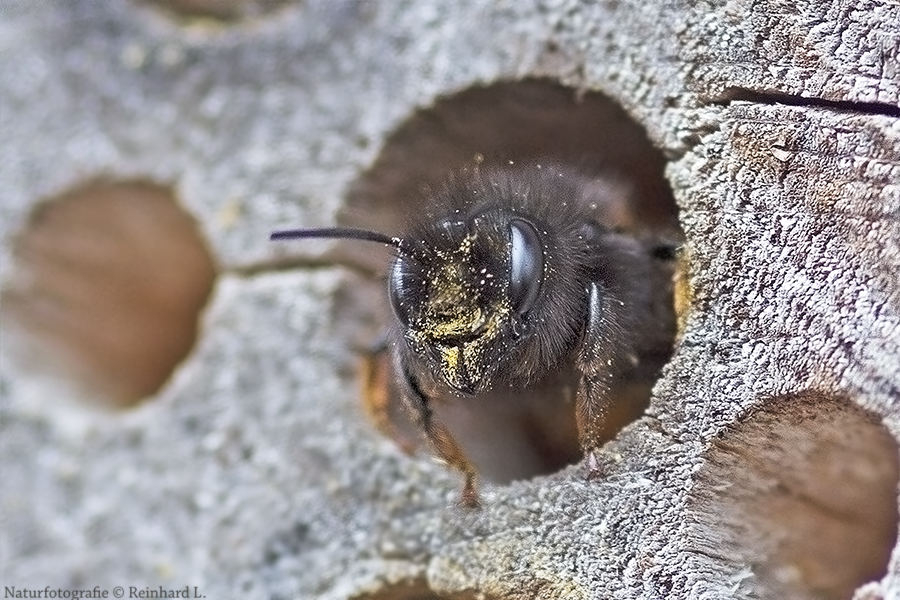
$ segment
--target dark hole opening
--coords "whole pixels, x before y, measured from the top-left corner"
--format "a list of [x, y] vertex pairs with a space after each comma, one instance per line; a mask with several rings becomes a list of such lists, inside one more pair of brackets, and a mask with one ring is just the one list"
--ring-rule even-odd
[[259, 17], [281, 9], [298, 0], [136, 0], [142, 4], [155, 5], [179, 17], [190, 19], [214, 19], [224, 22], [231, 22]]
[[[676, 206], [663, 173], [665, 158], [650, 142], [644, 129], [610, 98], [596, 92], [579, 92], [548, 81], [530, 80], [469, 89], [437, 101], [434, 106], [417, 112], [391, 135], [375, 163], [349, 190], [341, 224], [402, 236], [411, 215], [421, 214], [426, 200], [443, 186], [448, 177], [467, 169], [505, 168], [509, 165], [563, 164], [603, 189], [615, 189], [609, 196], [615, 200], [599, 208], [593, 218], [634, 239], [659, 241], [652, 255], [655, 290], [646, 310], [654, 315], [633, 369], [613, 383], [615, 401], [603, 426], [603, 439], [609, 440], [624, 426], [643, 414], [660, 368], [669, 358], [675, 333], [672, 284], [675, 267], [674, 250], [681, 238]], [[480, 401], [453, 397], [434, 403], [435, 413], [447, 426], [477, 467], [479, 474], [498, 483], [553, 472], [581, 458], [575, 427], [574, 391], [578, 380], [571, 367], [563, 370], [505, 400]], [[382, 300], [381, 317], [383, 324], [394, 318], [385, 302], [385, 278], [392, 254], [365, 244], [345, 243], [337, 249], [338, 258], [377, 274], [366, 293]], [[388, 358], [384, 355], [367, 374], [366, 396], [393, 399], [397, 396]], [[391, 421], [399, 422], [403, 437], [416, 438], [418, 433], [398, 406], [390, 406]]]
[[494, 600], [495, 597], [474, 591], [450, 594], [438, 594], [431, 589], [427, 582], [423, 580], [414, 580], [390, 585], [386, 585], [377, 591], [369, 594], [355, 596], [350, 600]]
[[193, 219], [178, 207], [170, 190], [150, 183], [138, 182], [94, 182], [41, 204], [13, 245], [14, 275], [2, 293], [5, 331], [11, 334], [11, 348], [25, 369], [39, 376], [62, 378], [83, 394], [111, 406], [129, 406], [158, 391], [195, 343], [199, 315], [212, 289], [216, 269]]
[[896, 541], [898, 524], [897, 493], [899, 471], [897, 442], [876, 416], [845, 400], [812, 392], [773, 399], [722, 436], [707, 453], [688, 507], [693, 515], [692, 545], [704, 553], [722, 558], [741, 572], [738, 597], [848, 599], [859, 585], [884, 577]]

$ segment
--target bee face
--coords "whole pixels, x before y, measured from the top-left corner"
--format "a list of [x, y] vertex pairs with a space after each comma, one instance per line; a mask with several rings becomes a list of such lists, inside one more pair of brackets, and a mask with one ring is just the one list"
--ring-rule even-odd
[[490, 386], [491, 376], [520, 340], [539, 296], [544, 273], [543, 249], [537, 229], [530, 221], [507, 213], [483, 212], [466, 219], [450, 218], [440, 221], [424, 237], [430, 240], [428, 244], [407, 255], [396, 257], [390, 275], [389, 294], [394, 313], [405, 329], [405, 340], [416, 354], [430, 363], [430, 371], [439, 375], [450, 388], [465, 394], [474, 394]]

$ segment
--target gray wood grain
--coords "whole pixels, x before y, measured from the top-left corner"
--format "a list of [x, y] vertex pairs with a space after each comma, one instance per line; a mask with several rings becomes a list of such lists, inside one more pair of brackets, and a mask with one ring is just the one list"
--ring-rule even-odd
[[[169, 186], [199, 225], [220, 273], [195, 349], [156, 396], [122, 414], [105, 412], [15, 362], [4, 337], [0, 367], [0, 581], [16, 588], [196, 587], [209, 598], [848, 598], [900, 598], [900, 553], [896, 553], [900, 351], [900, 5], [889, 2], [593, 2], [565, 0], [518, 2], [300, 2], [231, 23], [174, 19], [148, 2], [4, 0], [0, 13], [0, 277], [13, 279], [13, 242], [38, 204], [94, 178], [147, 179]], [[487, 485], [481, 512], [454, 508], [458, 480], [426, 457], [406, 457], [373, 430], [358, 408], [354, 351], [377, 331], [376, 312], [358, 293], [371, 284], [319, 245], [277, 246], [266, 240], [272, 228], [333, 224], [393, 133], [412, 115], [464, 90], [538, 76], [609, 97], [637, 122], [663, 156], [685, 236], [685, 326], [646, 413], [603, 449], [604, 478], [585, 482], [581, 466], [507, 485]]]

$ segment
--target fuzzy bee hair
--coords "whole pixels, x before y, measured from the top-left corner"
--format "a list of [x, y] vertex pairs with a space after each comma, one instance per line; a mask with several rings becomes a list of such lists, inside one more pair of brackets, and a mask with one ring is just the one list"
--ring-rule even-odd
[[671, 258], [665, 242], [616, 228], [616, 207], [627, 203], [628, 186], [612, 180], [586, 176], [566, 165], [534, 164], [469, 168], [453, 176], [429, 198], [401, 236], [393, 237], [358, 229], [296, 230], [274, 234], [279, 238], [342, 237], [386, 243], [397, 250], [389, 275], [389, 299], [396, 318], [388, 333], [398, 393], [440, 458], [464, 474], [463, 504], [477, 505], [476, 470], [448, 428], [434, 416], [435, 399], [460, 395], [462, 402], [474, 401], [499, 389], [512, 393], [529, 388], [568, 369], [575, 371], [575, 416], [579, 442], [591, 475], [599, 470], [594, 452], [602, 442], [602, 425], [612, 399], [610, 392], [614, 380], [640, 363], [642, 355], [668, 351], [672, 326], [671, 305], [659, 302], [659, 287], [665, 287], [671, 271], [659, 264]]

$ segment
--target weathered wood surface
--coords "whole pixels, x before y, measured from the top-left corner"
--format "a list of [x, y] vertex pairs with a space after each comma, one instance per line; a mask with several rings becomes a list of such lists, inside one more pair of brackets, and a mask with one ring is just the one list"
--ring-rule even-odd
[[[11, 277], [10, 245], [36, 204], [92, 179], [145, 179], [172, 185], [181, 204], [197, 219], [221, 273], [196, 348], [157, 397], [124, 414], [94, 414], [50, 396], [51, 384], [3, 359], [0, 445], [2, 522], [0, 577], [5, 587], [198, 587], [209, 598], [493, 597], [536, 598], [847, 598], [900, 598], [900, 554], [896, 553], [900, 361], [900, 5], [889, 2], [594, 3], [571, 0], [536, 2], [295, 2], [258, 18], [227, 25], [171, 19], [146, 2], [3, 0], [0, 7], [0, 171], [4, 281]], [[544, 77], [607, 94], [640, 123], [669, 162], [665, 170], [681, 212], [688, 276], [686, 327], [647, 414], [604, 448], [607, 477], [587, 483], [579, 467], [507, 486], [488, 486], [481, 512], [453, 509], [457, 479], [424, 458], [408, 458], [376, 434], [357, 409], [352, 348], [365, 325], [351, 319], [360, 277], [338, 266], [324, 268], [316, 248], [275, 248], [266, 237], [276, 226], [332, 224], [342, 209], [342, 198], [400, 124], [420, 108], [463, 89], [527, 77]]]

